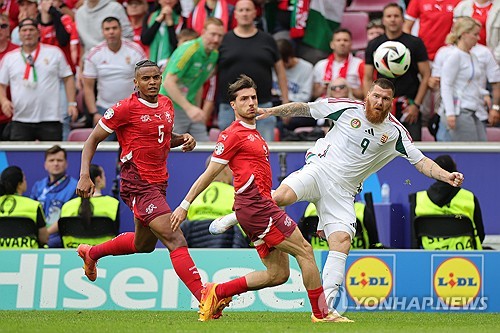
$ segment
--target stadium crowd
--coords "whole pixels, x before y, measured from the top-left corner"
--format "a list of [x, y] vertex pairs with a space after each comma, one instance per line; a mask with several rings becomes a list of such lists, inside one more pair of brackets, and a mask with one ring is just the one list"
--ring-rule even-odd
[[[392, 80], [396, 87], [396, 96], [392, 112], [408, 129], [414, 140], [461, 141], [487, 141], [487, 127], [495, 127], [500, 121], [500, 3], [489, 0], [416, 0], [398, 1], [376, 0], [367, 12], [353, 0], [328, 1], [324, 0], [127, 0], [0, 0], [0, 108], [0, 131], [4, 141], [68, 141], [72, 128], [92, 128], [110, 107], [132, 92], [134, 64], [146, 58], [158, 63], [163, 72], [162, 92], [174, 101], [177, 126], [187, 129], [198, 141], [215, 140], [215, 134], [229, 126], [234, 117], [227, 101], [226, 87], [243, 72], [253, 78], [259, 87], [259, 106], [264, 107], [295, 101], [306, 102], [326, 97], [328, 89], [348, 89], [350, 98], [363, 100], [372, 79], [383, 76], [374, 69], [373, 53], [379, 45], [388, 40], [402, 42], [411, 52], [411, 66], [405, 74]], [[258, 124], [259, 131], [267, 141], [307, 139], [307, 135], [292, 135], [295, 130], [311, 132], [325, 124], [306, 119], [270, 118]], [[458, 71], [451, 76], [444, 69], [447, 63], [439, 60], [443, 47], [462, 60]], [[224, 35], [215, 39], [205, 26], [207, 16], [220, 18]], [[457, 19], [465, 16], [475, 19], [473, 27], [457, 23]], [[479, 134], [461, 130], [473, 123]], [[345, 78], [345, 85], [331, 84], [337, 78]], [[446, 38], [451, 32], [455, 37]]]

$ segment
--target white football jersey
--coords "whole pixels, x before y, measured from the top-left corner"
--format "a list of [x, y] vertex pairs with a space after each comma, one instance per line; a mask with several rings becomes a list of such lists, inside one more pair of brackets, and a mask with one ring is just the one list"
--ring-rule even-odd
[[395, 117], [390, 114], [385, 121], [380, 124], [373, 124], [368, 121], [365, 114], [365, 106], [362, 102], [345, 99], [326, 98], [315, 102], [308, 103], [312, 116], [316, 119], [330, 118], [334, 123], [333, 127], [324, 138], [319, 139], [312, 148], [307, 151], [306, 162], [319, 163], [330, 177], [352, 193], [360, 192], [362, 182], [370, 175], [380, 169], [397, 156], [405, 157], [410, 163], [415, 164], [424, 157], [421, 151], [414, 146], [410, 136], [406, 129]]

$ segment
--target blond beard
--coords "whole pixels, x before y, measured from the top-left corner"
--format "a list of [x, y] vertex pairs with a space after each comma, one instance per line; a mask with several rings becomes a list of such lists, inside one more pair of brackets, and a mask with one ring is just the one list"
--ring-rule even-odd
[[381, 124], [387, 117], [389, 113], [390, 109], [390, 108], [384, 111], [380, 112], [376, 111], [372, 106], [371, 102], [367, 99], [366, 98], [365, 105], [366, 113], [366, 117], [368, 121], [374, 124]]

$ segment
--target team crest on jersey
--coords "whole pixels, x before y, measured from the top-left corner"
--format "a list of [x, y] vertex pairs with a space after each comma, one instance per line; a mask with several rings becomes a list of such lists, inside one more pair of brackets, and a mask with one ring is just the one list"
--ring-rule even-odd
[[217, 155], [221, 155], [224, 151], [224, 144], [220, 142], [218, 142], [215, 147], [215, 154]]
[[172, 118], [170, 114], [171, 113], [165, 112], [165, 116], [167, 120], [168, 123], [172, 123]]
[[249, 134], [247, 137], [248, 140], [252, 142], [254, 142], [256, 139], [254, 135], [253, 134]]
[[141, 117], [141, 121], [143, 122], [147, 122], [152, 120], [151, 119], [150, 115], [142, 115]]
[[129, 65], [131, 62], [131, 57], [129, 56], [128, 55], [125, 59], [127, 65]]
[[388, 137], [389, 138], [387, 133], [384, 133], [381, 138], [380, 141], [380, 142], [384, 144], [388, 141]]
[[104, 118], [107, 119], [111, 119], [114, 115], [114, 110], [111, 108], [109, 108], [109, 110], [108, 108], [104, 114]]
[[359, 128], [361, 125], [361, 121], [359, 119], [355, 118], [353, 120], [352, 118], [350, 125], [351, 123], [351, 127], [355, 128]]

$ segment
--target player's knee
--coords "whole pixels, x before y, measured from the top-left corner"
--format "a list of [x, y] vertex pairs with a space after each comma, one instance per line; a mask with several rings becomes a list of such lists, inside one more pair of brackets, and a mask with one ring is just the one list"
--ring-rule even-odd
[[297, 200], [297, 197], [294, 191], [288, 186], [283, 184], [278, 187], [272, 194], [272, 196], [278, 206], [287, 206], [293, 203]]
[[288, 280], [290, 275], [290, 271], [289, 268], [287, 269], [282, 269], [269, 272], [269, 286], [275, 286], [283, 284]]
[[150, 253], [154, 251], [155, 249], [155, 244], [152, 245], [148, 244], [135, 244], [135, 246], [138, 254], [139, 253]]

